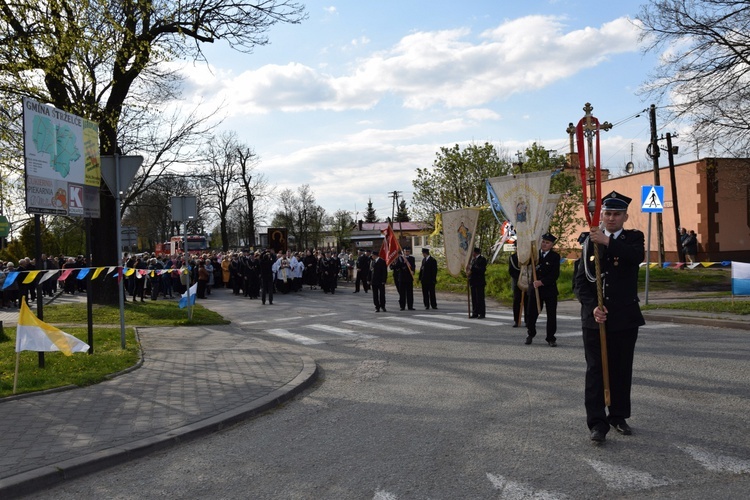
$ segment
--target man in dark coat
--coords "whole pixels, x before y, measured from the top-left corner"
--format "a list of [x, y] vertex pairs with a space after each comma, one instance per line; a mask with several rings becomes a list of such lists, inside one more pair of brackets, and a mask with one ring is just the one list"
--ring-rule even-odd
[[415, 264], [415, 260], [411, 253], [411, 248], [403, 248], [403, 254], [398, 257], [392, 266], [394, 270], [394, 276], [396, 272], [398, 276], [399, 305], [401, 310], [409, 309], [414, 311], [413, 302], [413, 288]]
[[[549, 346], [557, 347], [555, 334], [557, 328], [556, 315], [558, 291], [557, 282], [560, 272], [560, 255], [552, 249], [556, 237], [547, 232], [542, 238], [535, 268], [535, 279], [530, 283], [526, 311], [527, 336], [524, 344], [530, 345], [533, 339], [536, 335], [536, 322], [541, 310], [546, 308], [547, 319], [546, 324], [546, 340]], [[537, 302], [537, 291], [539, 295], [539, 302]]]
[[430, 309], [430, 307], [437, 310], [435, 288], [437, 280], [437, 274], [438, 270], [437, 265], [437, 261], [430, 254], [429, 249], [423, 247], [422, 252], [423, 258], [419, 273], [418, 278], [421, 283], [423, 298], [425, 309]]
[[259, 267], [260, 275], [260, 279], [262, 287], [262, 302], [265, 306], [267, 297], [270, 304], [273, 305], [274, 279], [273, 266], [276, 260], [275, 256], [270, 250], [266, 250], [261, 257]]
[[387, 278], [388, 269], [385, 260], [379, 257], [379, 255], [374, 252], [372, 254], [373, 264], [372, 268], [371, 285], [373, 296], [373, 302], [377, 312], [387, 312], [385, 307], [386, 303], [385, 292], [385, 285]]
[[520, 325], [521, 317], [521, 312], [524, 292], [518, 285], [519, 280], [521, 273], [521, 267], [518, 261], [518, 256], [515, 251], [509, 258], [508, 265], [508, 271], [511, 278], [511, 285], [513, 292], [513, 306], [512, 304], [514, 320], [513, 327], [517, 327]]
[[[593, 227], [583, 246], [582, 259], [575, 276], [576, 290], [581, 306], [584, 348], [587, 367], [585, 381], [585, 404], [588, 428], [591, 432], [591, 440], [599, 443], [604, 442], [611, 425], [622, 435], [629, 435], [633, 432], [625, 420], [631, 416], [631, 391], [633, 358], [639, 327], [645, 324], [639, 305], [638, 290], [638, 269], [645, 256], [643, 232], [636, 230], [627, 230], [622, 227], [628, 219], [627, 209], [631, 199], [614, 191], [603, 198], [601, 212], [603, 227]], [[606, 327], [607, 354], [611, 401], [609, 408], [605, 407], [602, 358], [599, 326], [602, 322]], [[603, 296], [603, 306], [598, 305], [594, 250], [594, 243], [598, 245]]]
[[356, 268], [355, 291], [352, 293], [358, 293], [360, 290], [360, 282], [366, 294], [369, 290], [369, 279], [370, 259], [364, 250], [360, 250], [358, 258], [356, 262]]
[[470, 265], [469, 276], [469, 284], [471, 292], [471, 307], [472, 311], [471, 318], [476, 318], [481, 319], [485, 318], [485, 275], [487, 263], [487, 259], [481, 254], [480, 248], [476, 247], [474, 250], [473, 257]]

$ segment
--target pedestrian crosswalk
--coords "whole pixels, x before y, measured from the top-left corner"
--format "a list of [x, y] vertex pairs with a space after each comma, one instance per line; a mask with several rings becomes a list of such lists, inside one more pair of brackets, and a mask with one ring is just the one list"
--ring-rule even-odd
[[[307, 317], [287, 317], [283, 319], [296, 325], [285, 328], [272, 328], [261, 330], [265, 334], [304, 345], [323, 344], [340, 340], [367, 340], [376, 339], [383, 335], [416, 335], [436, 332], [465, 331], [474, 328], [484, 328], [489, 327], [495, 330], [513, 325], [512, 312], [500, 312], [488, 313], [484, 319], [470, 319], [465, 312], [442, 312], [438, 314], [400, 314], [380, 315], [371, 320], [361, 319], [345, 319], [339, 314], [312, 315]], [[559, 325], [556, 338], [576, 338], [581, 337], [580, 318], [572, 315], [557, 315]], [[670, 323], [650, 323], [641, 328], [648, 329], [662, 329], [678, 326]], [[261, 327], [267, 321], [251, 321], [239, 323], [243, 326]], [[543, 331], [546, 318], [542, 313], [536, 329]], [[514, 333], [526, 331], [522, 324]], [[306, 323], [311, 320], [316, 323]]]
[[[511, 326], [513, 322], [512, 313], [501, 312], [488, 314], [484, 319], [469, 319], [466, 312], [442, 312], [438, 314], [402, 314], [380, 315], [373, 319], [346, 319], [340, 315], [332, 315], [303, 318], [299, 317], [289, 317], [284, 320], [293, 320], [294, 325], [286, 328], [275, 328], [261, 329], [260, 332], [281, 339], [305, 345], [323, 344], [343, 340], [367, 340], [376, 339], [383, 335], [416, 335], [436, 332], [467, 331], [473, 327], [494, 329]], [[262, 322], [241, 322], [242, 326], [262, 327]], [[575, 335], [581, 335], [579, 330]], [[306, 323], [311, 320], [318, 321]]]

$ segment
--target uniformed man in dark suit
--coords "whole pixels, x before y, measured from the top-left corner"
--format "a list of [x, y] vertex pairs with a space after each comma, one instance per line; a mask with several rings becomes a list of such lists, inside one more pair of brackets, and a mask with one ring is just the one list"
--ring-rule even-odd
[[365, 292], [369, 292], [369, 281], [370, 259], [364, 250], [360, 249], [358, 258], [356, 262], [356, 268], [355, 291], [352, 293], [358, 293], [360, 289], [360, 282]]
[[373, 263], [372, 267], [371, 284], [374, 305], [377, 313], [381, 311], [386, 312], [385, 285], [387, 278], [388, 269], [385, 260], [379, 257], [377, 253], [373, 252], [372, 255]]
[[508, 262], [508, 272], [511, 278], [511, 285], [513, 292], [513, 310], [514, 322], [513, 327], [518, 327], [520, 325], [524, 291], [518, 286], [521, 273], [521, 267], [518, 261], [518, 256], [517, 252], [510, 255]]
[[[524, 344], [531, 344], [533, 339], [536, 335], [536, 323], [541, 310], [546, 309], [546, 340], [549, 346], [557, 347], [555, 334], [557, 329], [556, 313], [558, 292], [557, 283], [560, 272], [560, 255], [552, 249], [557, 238], [549, 233], [545, 233], [542, 237], [539, 254], [536, 260], [535, 273], [535, 279], [529, 284], [526, 311], [527, 336]], [[539, 302], [537, 302], [537, 290], [539, 297]]]
[[394, 271], [394, 275], [398, 281], [399, 305], [401, 310], [409, 309], [407, 310], [414, 310], [413, 303], [413, 288], [415, 264], [415, 260], [411, 253], [411, 248], [404, 248], [402, 253], [391, 266]]
[[423, 257], [418, 277], [422, 287], [423, 301], [426, 310], [431, 308], [437, 309], [436, 302], [436, 295], [435, 290], [437, 279], [437, 273], [438, 271], [436, 259], [430, 255], [429, 249], [423, 247], [422, 251]]
[[476, 318], [481, 319], [485, 318], [485, 290], [486, 282], [485, 275], [487, 263], [487, 259], [482, 255], [479, 247], [476, 247], [470, 264], [469, 275], [469, 283], [471, 295], [471, 305], [472, 311], [471, 318]]
[[[602, 227], [593, 227], [588, 237], [583, 244], [582, 259], [575, 276], [576, 292], [581, 304], [584, 348], [587, 367], [585, 381], [585, 405], [590, 438], [597, 443], [604, 442], [611, 425], [622, 435], [629, 435], [633, 432], [625, 420], [631, 416], [631, 392], [633, 357], [639, 327], [645, 324], [640, 308], [637, 291], [639, 266], [645, 257], [644, 236], [641, 231], [622, 229], [628, 218], [627, 210], [631, 199], [614, 191], [603, 198], [601, 215]], [[605, 407], [599, 323], [605, 324], [608, 360], [611, 404]], [[594, 243], [598, 244], [603, 295], [603, 307], [598, 306], [594, 253]]]

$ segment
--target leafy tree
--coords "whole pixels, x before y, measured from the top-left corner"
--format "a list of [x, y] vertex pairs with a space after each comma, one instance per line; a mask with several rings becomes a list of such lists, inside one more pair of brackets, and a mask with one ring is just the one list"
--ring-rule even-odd
[[[174, 93], [176, 78], [164, 63], [177, 59], [205, 60], [202, 44], [221, 40], [239, 52], [250, 53], [255, 46], [268, 44], [267, 32], [277, 23], [299, 23], [305, 18], [303, 6], [290, 0], [264, 0], [255, 4], [231, 0], [210, 0], [115, 2], [56, 0], [52, 2], [2, 2], [0, 18], [0, 94], [7, 100], [9, 96], [26, 95], [71, 113], [91, 119], [99, 124], [101, 153], [109, 155], [122, 150], [117, 146], [127, 144], [123, 118], [129, 110], [133, 116], [147, 108], [155, 95]], [[110, 264], [119, 258], [113, 221], [117, 215], [114, 199], [103, 184], [100, 205], [102, 217], [94, 220], [92, 248], [94, 253], [94, 264]], [[115, 293], [96, 294], [103, 301], [114, 300]], [[128, 129], [132, 137], [138, 137], [138, 130]]]
[[349, 246], [351, 234], [354, 226], [354, 221], [351, 213], [345, 210], [337, 210], [329, 220], [332, 234], [335, 236], [340, 248], [346, 248]]
[[577, 227], [584, 224], [585, 220], [581, 217], [582, 211], [582, 188], [574, 176], [564, 173], [565, 158], [552, 151], [547, 150], [535, 142], [525, 150], [525, 160], [521, 166], [524, 172], [541, 171], [550, 170], [554, 172], [550, 184], [550, 192], [561, 195], [549, 228], [545, 228], [557, 237], [561, 243], [567, 242], [572, 235], [572, 231]]
[[401, 199], [395, 218], [395, 222], [409, 222], [410, 218], [407, 209], [406, 201]]
[[[431, 168], [418, 168], [416, 179], [412, 182], [414, 189], [412, 204], [417, 220], [433, 221], [437, 213], [449, 210], [488, 205], [485, 179], [505, 175], [511, 172], [512, 167], [506, 153], [503, 159], [495, 146], [489, 143], [483, 145], [471, 144], [463, 148], [457, 144], [451, 148], [441, 147]], [[478, 238], [477, 245], [486, 247], [492, 243], [491, 236], [496, 225], [491, 213], [488, 209], [480, 214], [477, 232]]]
[[364, 222], [371, 223], [378, 222], [378, 218], [371, 199], [368, 200], [368, 201]]
[[643, 28], [642, 41], [646, 42], [646, 51], [659, 51], [660, 63], [644, 89], [647, 94], [659, 98], [670, 98], [668, 110], [673, 118], [683, 118], [692, 123], [694, 143], [698, 149], [702, 143], [713, 154], [715, 150], [722, 154], [729, 152], [744, 158], [750, 156], [750, 88], [747, 84], [750, 73], [750, 11], [747, 1], [713, 0], [652, 0], [642, 6], [637, 18]]

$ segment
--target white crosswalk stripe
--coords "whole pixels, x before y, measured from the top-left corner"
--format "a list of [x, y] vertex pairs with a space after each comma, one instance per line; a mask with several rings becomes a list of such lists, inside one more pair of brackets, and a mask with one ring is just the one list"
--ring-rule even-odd
[[265, 332], [278, 337], [283, 338], [306, 345], [323, 344], [324, 342], [312, 339], [301, 335], [295, 334], [284, 329], [268, 329], [270, 330], [265, 330]]
[[309, 328], [315, 330], [351, 338], [363, 338], [368, 339], [377, 338], [377, 336], [365, 334], [361, 334], [352, 330], [344, 329], [329, 325], [319, 324], [312, 324], [308, 325], [305, 325], [305, 328]]
[[424, 326], [440, 329], [449, 330], [453, 330], [468, 329], [469, 327], [465, 326], [455, 325], [437, 322], [421, 320], [403, 317], [392, 316], [382, 317], [383, 320], [392, 321], [403, 322], [409, 324]]
[[508, 323], [503, 323], [483, 320], [471, 319], [465, 316], [461, 317], [457, 317], [448, 315], [436, 314], [438, 315], [430, 314], [418, 314], [417, 317], [431, 318], [436, 319], [447, 319], [449, 320], [477, 324], [481, 321], [481, 325], [494, 326], [502, 326]]
[[387, 332], [405, 335], [414, 335], [419, 333], [418, 331], [412, 330], [394, 325], [386, 325], [378, 323], [374, 323], [361, 320], [344, 320], [343, 323], [364, 328], [370, 328]]
[[597, 460], [587, 459], [586, 461], [602, 478], [610, 489], [625, 491], [633, 491], [650, 489], [671, 484], [674, 480], [657, 478], [647, 472], [634, 469], [629, 467], [613, 465]]

